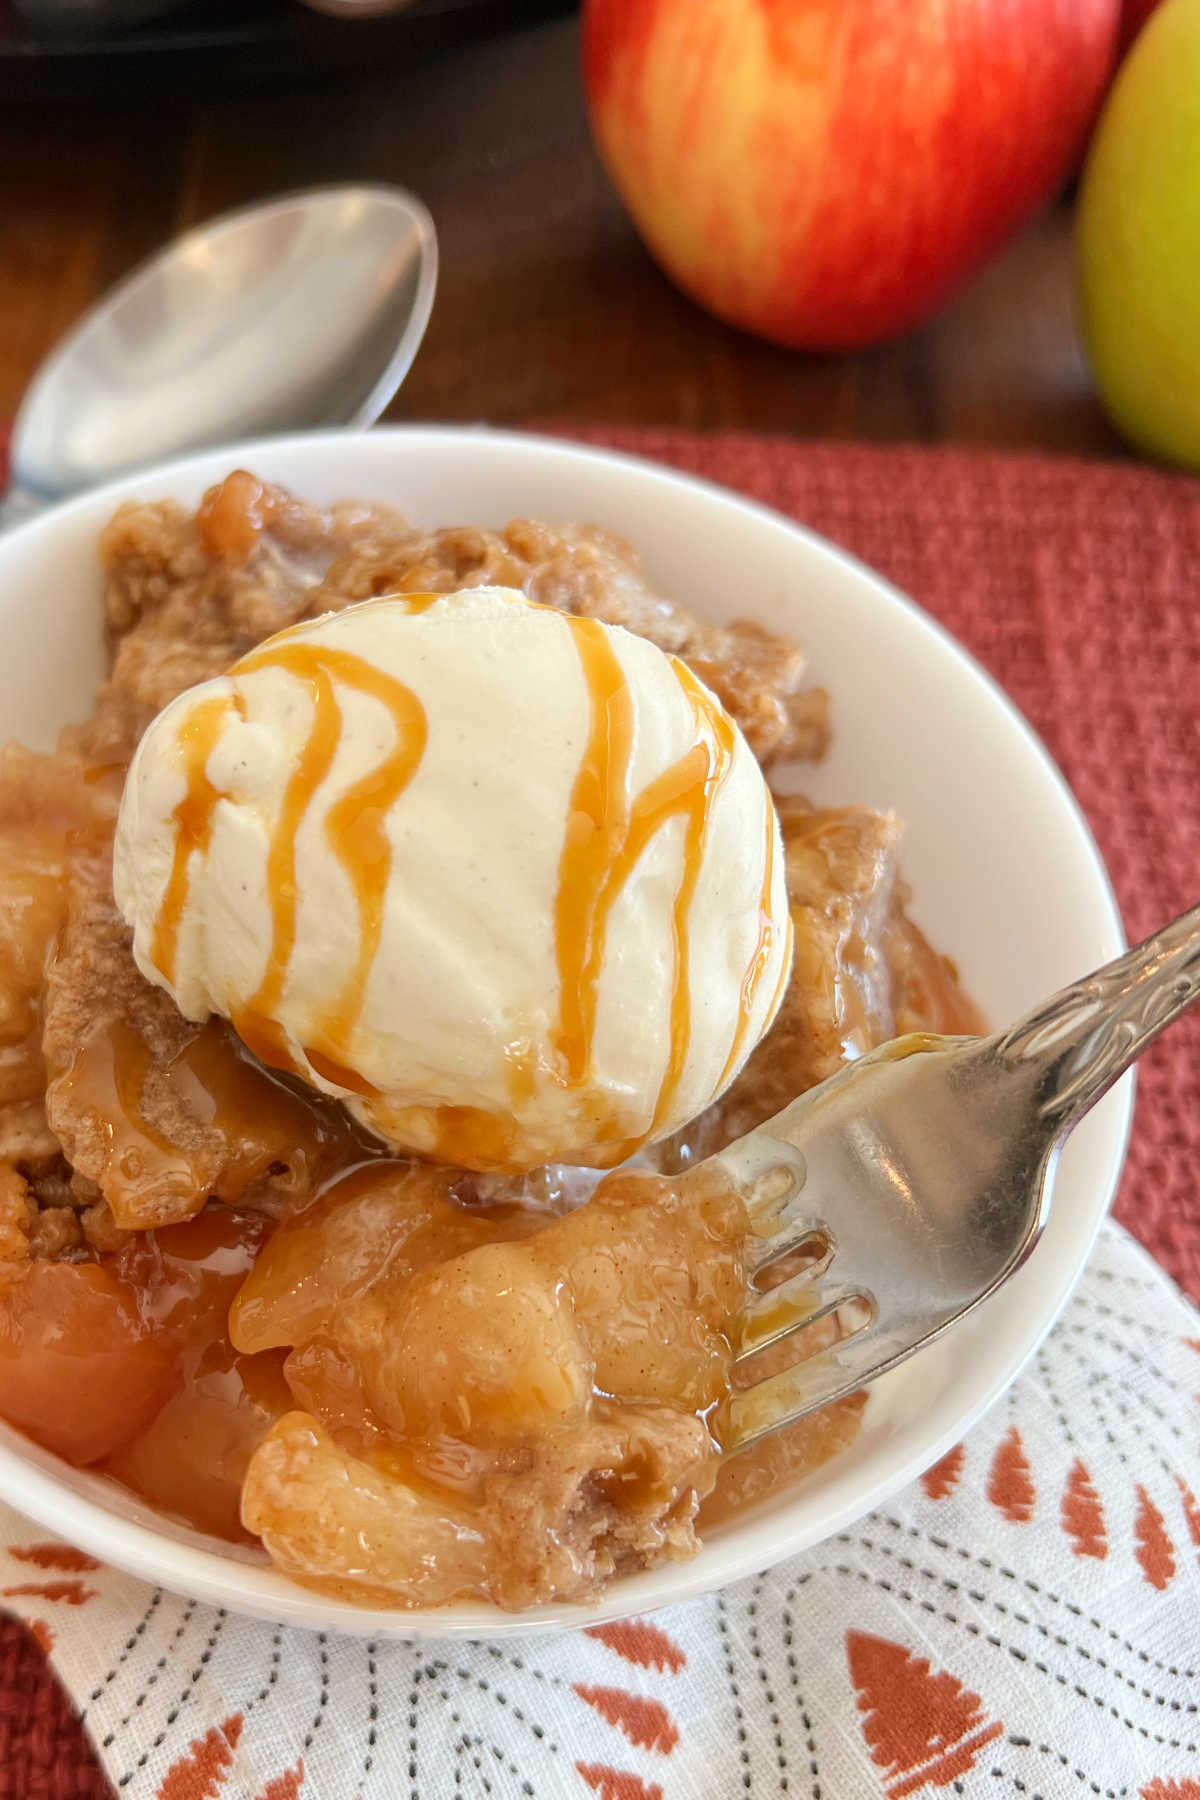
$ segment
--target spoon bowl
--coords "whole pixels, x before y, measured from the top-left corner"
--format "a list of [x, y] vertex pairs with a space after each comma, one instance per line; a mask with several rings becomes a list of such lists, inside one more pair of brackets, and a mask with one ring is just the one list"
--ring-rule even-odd
[[279, 433], [309, 425], [364, 426], [376, 420], [406, 373], [425, 333], [436, 285], [437, 255], [433, 222], [421, 202], [400, 188], [360, 185], [310, 190], [230, 213], [180, 237], [118, 285], [60, 344], [41, 367], [19, 409], [11, 436], [12, 485], [36, 502], [60, 498], [174, 454], [254, 435]]

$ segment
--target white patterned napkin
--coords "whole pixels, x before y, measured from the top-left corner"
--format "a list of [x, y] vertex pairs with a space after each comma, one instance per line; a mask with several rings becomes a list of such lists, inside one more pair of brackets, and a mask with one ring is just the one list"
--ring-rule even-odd
[[1027, 1372], [968, 1438], [901, 1496], [851, 1529], [758, 1579], [645, 1619], [508, 1644], [379, 1644], [274, 1628], [176, 1598], [95, 1563], [0, 1509], [0, 1592], [33, 1627], [82, 1713], [118, 1793], [132, 1800], [516, 1800], [762, 1800], [902, 1800], [908, 1795], [1081, 1800], [1200, 1800], [1200, 1318], [1128, 1235], [1108, 1224], [1073, 1301]]

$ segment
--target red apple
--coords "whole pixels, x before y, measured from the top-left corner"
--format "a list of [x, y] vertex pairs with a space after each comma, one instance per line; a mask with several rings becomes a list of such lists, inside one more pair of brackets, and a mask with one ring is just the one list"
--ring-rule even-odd
[[835, 349], [891, 337], [924, 319], [1066, 175], [1076, 159], [1107, 82], [1115, 46], [1121, 0], [584, 0], [584, 75], [598, 147], [650, 250], [679, 285], [721, 317], [786, 346]]

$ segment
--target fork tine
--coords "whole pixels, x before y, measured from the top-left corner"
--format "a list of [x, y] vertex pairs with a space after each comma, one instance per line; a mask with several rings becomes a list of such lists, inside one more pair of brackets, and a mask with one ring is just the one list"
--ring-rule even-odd
[[814, 1292], [814, 1284], [824, 1272], [824, 1264], [813, 1264], [771, 1290], [755, 1294], [746, 1304], [740, 1316], [735, 1364], [742, 1362], [798, 1331], [827, 1317], [848, 1301], [859, 1297], [862, 1291], [859, 1286], [843, 1286]]
[[742, 1391], [733, 1393], [722, 1407], [715, 1431], [725, 1456], [739, 1452], [775, 1430], [849, 1394], [907, 1353], [908, 1346], [895, 1344], [889, 1356], [888, 1340], [871, 1326]]
[[[754, 1232], [749, 1241], [746, 1260], [746, 1273], [751, 1276], [799, 1248], [810, 1238], [825, 1238], [833, 1246], [833, 1234], [826, 1222], [815, 1216], [786, 1217], [770, 1234]], [[827, 1266], [830, 1255], [823, 1257], [823, 1264]]]

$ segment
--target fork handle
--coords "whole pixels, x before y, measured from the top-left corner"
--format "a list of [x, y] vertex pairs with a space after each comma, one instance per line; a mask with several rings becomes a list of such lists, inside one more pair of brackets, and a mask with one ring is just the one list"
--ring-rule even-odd
[[1200, 906], [1196, 906], [1108, 965], [1056, 994], [992, 1041], [996, 1053], [1008, 1062], [1041, 1065], [1040, 1119], [1054, 1137], [1064, 1136], [1130, 1067], [1152, 1040], [1200, 995]]

